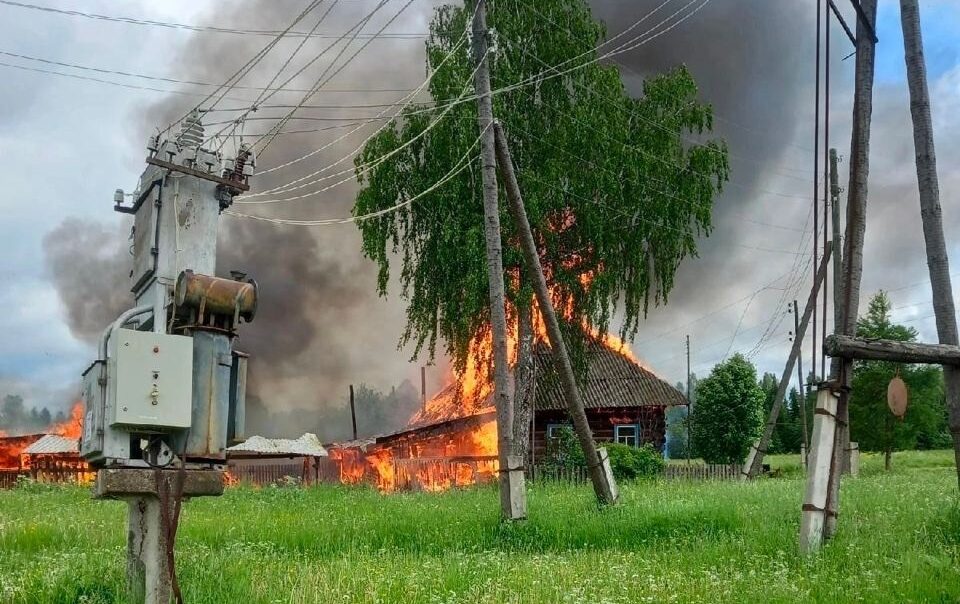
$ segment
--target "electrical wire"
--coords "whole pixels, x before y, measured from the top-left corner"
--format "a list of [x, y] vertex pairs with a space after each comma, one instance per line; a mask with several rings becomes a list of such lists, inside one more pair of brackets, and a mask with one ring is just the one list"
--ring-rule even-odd
[[[172, 22], [117, 16], [62, 9], [19, 2], [11, 0], [0, 0], [0, 4], [18, 8], [40, 11], [60, 15], [136, 25], [178, 29], [196, 32], [205, 32], [227, 34], [267, 36], [276, 36], [282, 32], [275, 30], [265, 30], [192, 25]], [[428, 34], [415, 32], [413, 33], [389, 32], [376, 37], [383, 39], [407, 39], [420, 40], [426, 38]], [[336, 38], [336, 35], [323, 33], [296, 31], [286, 31], [286, 37], [329, 38]], [[372, 37], [369, 33], [362, 37]]]
[[[423, 130], [406, 142], [389, 152], [375, 159], [355, 167], [346, 169], [299, 184], [303, 181], [319, 174], [325, 170], [320, 170], [280, 186], [258, 193], [239, 198], [233, 203], [240, 204], [271, 204], [299, 200], [317, 195], [345, 183], [353, 180], [357, 177], [367, 173], [411, 145], [424, 136], [438, 124], [453, 108], [455, 104], [449, 104], [444, 111]], [[277, 198], [264, 200], [250, 198], [278, 193], [288, 193], [345, 174], [351, 175], [332, 184], [314, 191], [290, 197]], [[466, 94], [470, 87], [469, 81], [464, 87], [461, 94]], [[475, 74], [480, 66], [479, 62], [474, 70]]]
[[[350, 43], [355, 40], [356, 36], [369, 21], [389, 0], [381, 0], [375, 7], [350, 28], [343, 33], [338, 39], [327, 46], [317, 54], [306, 64], [285, 80], [281, 87], [284, 87], [292, 81], [339, 43], [352, 34], [351, 38], [341, 49], [337, 55], [323, 73], [326, 74], [347, 49]], [[239, 117], [235, 121], [243, 121], [249, 113], [257, 110], [257, 106], [252, 106]], [[309, 89], [301, 100], [309, 98], [316, 92], [317, 84]], [[277, 93], [273, 91], [261, 100], [268, 100]], [[283, 128], [274, 126], [267, 133], [275, 132]], [[255, 145], [266, 135], [262, 135], [254, 144]]]
[[[418, 95], [429, 85], [433, 78], [448, 60], [454, 56], [465, 43], [467, 38], [467, 33], [465, 30], [460, 39], [454, 47], [431, 71], [421, 84], [402, 99], [403, 103], [391, 119], [404, 112]], [[329, 143], [292, 160], [260, 172], [261, 174], [268, 173], [290, 166], [305, 160], [321, 152], [351, 135], [374, 120], [370, 120]], [[351, 152], [335, 162], [314, 173], [316, 175], [344, 161], [358, 152], [371, 140], [390, 124], [384, 123]], [[387, 106], [373, 119], [379, 119], [392, 108], [397, 106], [396, 102]]]
[[250, 215], [227, 210], [223, 213], [236, 217], [268, 222], [278, 224], [304, 226], [324, 226], [360, 222], [386, 215], [411, 205], [419, 199], [438, 189], [454, 178], [469, 166], [471, 151], [478, 145], [490, 126], [488, 126], [469, 147], [456, 165], [435, 183], [415, 196], [393, 206], [362, 215], [343, 218], [316, 220], [299, 220]]
[[[193, 107], [182, 116], [169, 124], [161, 133], [162, 134], [168, 131], [177, 123], [181, 122], [194, 111], [198, 110], [200, 106], [207, 102], [223, 89], [225, 94], [229, 93], [233, 85], [238, 83], [246, 75], [276, 46], [283, 37], [315, 8], [323, 0], [312, 0], [304, 10], [299, 13], [292, 23], [284, 30], [278, 34], [221, 85], [207, 95], [205, 99]], [[218, 102], [223, 99], [223, 93], [217, 101]]]
[[[312, 98], [314, 93], [342, 71], [371, 43], [372, 39], [369, 39], [347, 59], [332, 73], [328, 75], [329, 71], [340, 57], [345, 53], [350, 44], [345, 44], [340, 53], [334, 59], [317, 80], [312, 90], [304, 95], [298, 105], [290, 110], [271, 130], [269, 136], [261, 137], [254, 142], [254, 146], [260, 145], [261, 141], [265, 141], [260, 149], [261, 153], [266, 150], [276, 137], [273, 133], [280, 130], [300, 107]], [[381, 32], [388, 28], [415, 0], [409, 0], [378, 30]], [[390, 0], [382, 0], [373, 10], [351, 37], [351, 42], [356, 40], [356, 34], [362, 30], [377, 11]]]

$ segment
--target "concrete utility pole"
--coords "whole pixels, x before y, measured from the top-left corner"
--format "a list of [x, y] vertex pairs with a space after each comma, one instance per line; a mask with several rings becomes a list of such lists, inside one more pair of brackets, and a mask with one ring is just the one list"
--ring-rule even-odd
[[763, 460], [773, 435], [789, 382], [792, 376], [794, 364], [799, 356], [805, 331], [817, 304], [821, 284], [825, 282], [829, 265], [830, 249], [827, 248], [816, 273], [816, 278], [805, 306], [804, 314], [794, 335], [793, 344], [779, 382], [777, 392], [762, 434], [758, 440], [751, 448], [741, 474], [741, 479], [748, 479], [756, 477], [760, 472]]
[[529, 278], [532, 282], [541, 313], [544, 319], [551, 348], [570, 416], [579, 442], [583, 450], [597, 499], [601, 504], [614, 505], [619, 497], [606, 449], [597, 448], [592, 435], [573, 369], [551, 299], [524, 206], [505, 135], [499, 122], [495, 122], [497, 160], [504, 178], [511, 216], [519, 233], [521, 245]]
[[98, 470], [93, 496], [127, 501], [129, 510], [127, 559], [128, 600], [157, 604], [182, 601], [174, 567], [174, 546], [182, 498], [222, 494], [226, 446], [243, 435], [247, 355], [231, 349], [240, 321], [252, 321], [257, 305], [257, 285], [239, 272], [230, 279], [214, 277], [219, 215], [247, 185], [254, 159], [251, 150], [242, 147], [235, 160], [224, 160], [218, 152], [204, 147], [205, 135], [198, 111], [183, 119], [179, 133], [150, 138], [145, 168], [130, 206], [125, 206], [123, 190], [114, 195], [116, 211], [134, 215], [131, 287], [137, 305], [120, 315], [102, 334], [95, 363], [83, 374], [82, 393], [85, 409], [80, 453]]
[[[860, 297], [869, 169], [869, 150], [876, 39], [873, 25], [876, 19], [877, 0], [853, 0], [857, 11], [855, 84], [847, 206], [846, 233], [843, 243], [842, 320], [835, 328], [835, 334], [854, 335]], [[848, 394], [852, 371], [852, 360], [844, 360], [840, 367], [839, 380], [831, 385], [822, 385], [817, 399], [810, 455], [817, 455], [817, 463], [810, 457], [807, 490], [803, 514], [801, 549], [805, 554], [818, 550], [823, 540], [835, 533], [839, 504], [839, 470], [835, 480], [831, 480], [833, 463], [841, 463], [840, 457], [834, 460], [836, 424], [844, 426], [848, 423]], [[829, 434], [831, 463], [823, 465], [821, 452]], [[822, 509], [814, 509], [821, 505], [819, 496], [821, 484], [826, 484], [827, 496]]]
[[[901, 0], [901, 18], [905, 51], [905, 58], [911, 106], [921, 213], [939, 342], [954, 346], [958, 345], [958, 332], [949, 266], [949, 259], [944, 235], [930, 104], [920, 24], [919, 4], [917, 0]], [[948, 421], [954, 444], [957, 479], [960, 487], [960, 368], [953, 366], [943, 366], [948, 413]]]
[[526, 519], [526, 497], [523, 460], [513, 455], [513, 413], [509, 385], [507, 329], [502, 259], [502, 243], [499, 216], [492, 101], [488, 53], [488, 31], [486, 23], [486, 0], [478, 0], [474, 15], [472, 31], [472, 48], [476, 73], [474, 82], [478, 108], [478, 121], [481, 137], [481, 168], [490, 305], [494, 370], [494, 402], [497, 413], [499, 484], [502, 516], [507, 520]]

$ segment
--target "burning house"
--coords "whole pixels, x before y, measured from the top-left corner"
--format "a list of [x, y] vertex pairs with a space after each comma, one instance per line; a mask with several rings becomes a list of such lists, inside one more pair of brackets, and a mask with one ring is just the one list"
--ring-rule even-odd
[[79, 453], [79, 442], [82, 411], [82, 406], [78, 403], [72, 408], [70, 417], [66, 421], [51, 426], [41, 433], [13, 436], [0, 435], [0, 486], [12, 486], [20, 475], [47, 482], [84, 482], [90, 480], [93, 475], [88, 466]]
[[[474, 363], [468, 362], [467, 371], [427, 402], [424, 408], [413, 417], [405, 430], [371, 439], [329, 446], [330, 456], [340, 465], [340, 481], [348, 483], [370, 480], [386, 491], [407, 489], [438, 490], [495, 479], [497, 468], [497, 431], [489, 381], [480, 379]], [[682, 394], [647, 368], [614, 337], [590, 339], [586, 351], [589, 370], [579, 383], [587, 417], [595, 439], [601, 442], [616, 442], [635, 447], [650, 444], [659, 450], [665, 442], [665, 414], [667, 407], [687, 404]], [[551, 441], [570, 423], [559, 379], [548, 344], [540, 340], [534, 346], [533, 418], [531, 424], [528, 466], [533, 468], [549, 454]]]

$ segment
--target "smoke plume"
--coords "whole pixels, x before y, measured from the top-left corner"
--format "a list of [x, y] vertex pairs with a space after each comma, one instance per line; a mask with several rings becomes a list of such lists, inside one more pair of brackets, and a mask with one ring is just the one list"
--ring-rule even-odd
[[[731, 152], [732, 178], [715, 207], [713, 235], [700, 242], [701, 257], [682, 264], [668, 306], [653, 310], [634, 347], [670, 379], [682, 377], [682, 330], [694, 333], [694, 369], [704, 371], [726, 351], [750, 348], [761, 336], [767, 319], [780, 313], [780, 298], [791, 295], [788, 281], [698, 323], [700, 318], [791, 270], [810, 283], [796, 250], [809, 252], [809, 212], [813, 173], [813, 9], [810, 3], [743, 0], [739, 2], [712, 2], [678, 27], [615, 59], [629, 91], [640, 95], [643, 77], [686, 63], [698, 82], [701, 100], [713, 105], [716, 113], [713, 135], [726, 139]], [[361, 256], [358, 230], [352, 225], [314, 228], [276, 225], [223, 216], [217, 270], [242, 269], [258, 280], [262, 296], [256, 321], [243, 327], [237, 347], [251, 353], [251, 431], [297, 434], [324, 421], [326, 410], [342, 411], [348, 384], [366, 383], [384, 391], [406, 378], [418, 379], [407, 352], [395, 349], [404, 321], [402, 304], [394, 297], [384, 302], [375, 295], [375, 266]], [[90, 339], [130, 301], [125, 277], [129, 264], [124, 231], [70, 220], [46, 238], [48, 260], [75, 335]], [[329, 90], [410, 89], [421, 83], [424, 74], [423, 39], [377, 39], [309, 102], [328, 107], [297, 112], [317, 119], [291, 121], [285, 128], [307, 130], [341, 125], [348, 119], [376, 114], [376, 110], [345, 106], [395, 102], [404, 92], [333, 92]], [[871, 202], [882, 207], [900, 196], [916, 197], [909, 172], [892, 168], [911, 153], [904, 94], [878, 88], [874, 148], [883, 149], [876, 173], [882, 182]], [[198, 33], [170, 56], [180, 79], [222, 82], [268, 42], [269, 37]], [[866, 251], [902, 267], [922, 270], [922, 247], [918, 229], [902, 236], [917, 244], [889, 245], [898, 223], [913, 229], [920, 219], [912, 200], [909, 215], [871, 210]], [[289, 204], [235, 206], [236, 211], [267, 216], [306, 219], [348, 216], [357, 188], [349, 183]], [[226, 4], [215, 14], [216, 26], [282, 30], [301, 6], [260, 0]], [[849, 105], [852, 61], [840, 62], [850, 48], [842, 33], [834, 28], [832, 143], [843, 151], [849, 144]], [[253, 178], [255, 188], [261, 191], [333, 164], [353, 150], [374, 127], [369, 127], [298, 164]], [[280, 135], [258, 160], [261, 169], [291, 161], [327, 143], [346, 130]], [[591, 6], [612, 37], [660, 4], [661, 0], [592, 0]], [[145, 108], [143, 120], [134, 124], [137, 144], [187, 111], [198, 98], [170, 95]], [[355, 24], [373, 3], [337, 3], [317, 31], [337, 35]], [[292, 38], [279, 45], [242, 84], [263, 87], [300, 41]], [[426, 32], [434, 5], [417, 1], [389, 27], [394, 32]], [[262, 107], [244, 126], [245, 140], [254, 140], [285, 110]], [[312, 38], [283, 74], [291, 74], [333, 40]], [[337, 53], [337, 47], [287, 86], [306, 89]], [[250, 104], [259, 91], [234, 88], [219, 106], [226, 109]], [[208, 134], [220, 128], [238, 113], [218, 112], [204, 116]], [[303, 93], [280, 92], [265, 104], [297, 104]], [[397, 8], [388, 4], [363, 31], [374, 32]], [[767, 341], [784, 344], [785, 327]], [[669, 14], [675, 7], [646, 22], [639, 32]], [[295, 29], [310, 29], [317, 16], [310, 16]], [[940, 93], [960, 99], [960, 85]], [[330, 169], [332, 173], [352, 166], [349, 159]], [[872, 276], [868, 265], [864, 292], [870, 292]], [[951, 144], [943, 155], [955, 158], [957, 145]], [[317, 184], [282, 196], [313, 191]], [[363, 42], [353, 42], [344, 59]]]

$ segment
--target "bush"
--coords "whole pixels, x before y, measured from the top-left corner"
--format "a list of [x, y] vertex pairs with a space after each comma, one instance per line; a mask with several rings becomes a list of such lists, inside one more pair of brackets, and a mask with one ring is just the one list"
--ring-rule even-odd
[[653, 478], [662, 474], [666, 464], [660, 453], [654, 449], [652, 445], [646, 444], [639, 448], [617, 443], [602, 443], [597, 445], [604, 447], [609, 454], [611, 466], [614, 476], [618, 480], [631, 480], [641, 478]]

